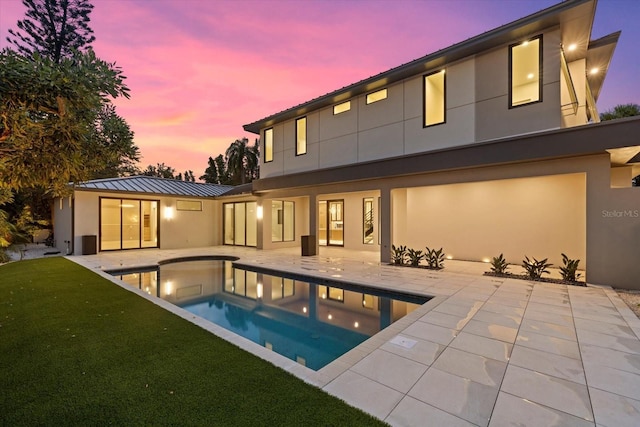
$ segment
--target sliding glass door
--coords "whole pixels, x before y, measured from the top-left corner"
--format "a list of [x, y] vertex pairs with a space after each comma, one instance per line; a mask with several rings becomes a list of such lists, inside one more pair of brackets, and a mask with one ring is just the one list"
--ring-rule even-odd
[[128, 249], [151, 248], [158, 247], [158, 228], [159, 218], [158, 201], [144, 200], [100, 198], [100, 251]]

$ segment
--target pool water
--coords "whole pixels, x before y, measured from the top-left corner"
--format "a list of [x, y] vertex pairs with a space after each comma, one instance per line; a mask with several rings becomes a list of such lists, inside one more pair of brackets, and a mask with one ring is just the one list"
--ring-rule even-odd
[[310, 368], [318, 370], [427, 301], [428, 298], [405, 295], [386, 295], [375, 290], [331, 283], [331, 285], [314, 283], [308, 278], [291, 278], [233, 267], [231, 260], [198, 260], [163, 264], [159, 267], [110, 273], [127, 283], [171, 303]]

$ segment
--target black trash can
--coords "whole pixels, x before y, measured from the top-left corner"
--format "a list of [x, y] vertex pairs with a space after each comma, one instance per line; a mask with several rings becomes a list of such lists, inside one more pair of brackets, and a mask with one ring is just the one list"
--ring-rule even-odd
[[312, 256], [317, 255], [316, 250], [316, 235], [305, 235], [301, 237], [301, 248], [302, 256]]
[[82, 235], [82, 255], [90, 255], [97, 254], [97, 235]]

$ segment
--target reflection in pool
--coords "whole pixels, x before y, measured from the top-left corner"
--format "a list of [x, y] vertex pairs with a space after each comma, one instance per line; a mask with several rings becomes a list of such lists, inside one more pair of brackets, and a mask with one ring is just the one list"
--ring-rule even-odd
[[416, 308], [428, 299], [421, 297], [396, 295], [392, 298], [372, 289], [350, 287], [346, 289], [335, 284], [331, 286], [232, 267], [232, 261], [218, 260], [199, 260], [164, 264], [155, 268], [111, 273], [125, 282], [225, 328], [235, 333], [315, 370], [319, 369]]

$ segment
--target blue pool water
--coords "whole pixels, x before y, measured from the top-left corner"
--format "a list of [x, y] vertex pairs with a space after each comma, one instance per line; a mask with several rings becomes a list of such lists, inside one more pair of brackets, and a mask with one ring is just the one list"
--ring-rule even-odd
[[310, 278], [306, 278], [247, 270], [235, 267], [228, 260], [211, 259], [205, 260], [175, 262], [136, 271], [114, 271], [110, 273], [131, 285], [169, 302], [308, 367], [316, 371], [424, 303], [428, 298], [398, 294], [390, 295], [371, 289], [338, 284], [315, 283]]

